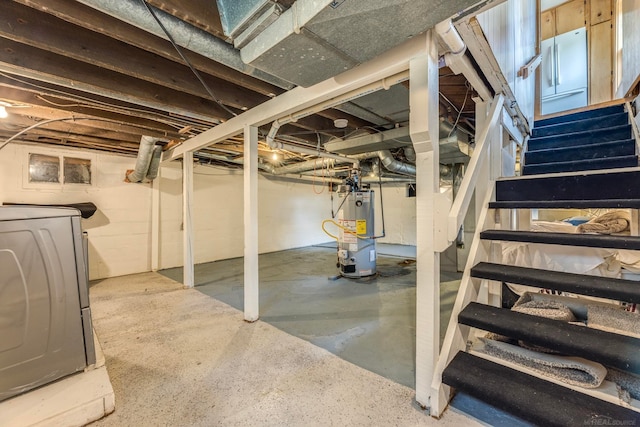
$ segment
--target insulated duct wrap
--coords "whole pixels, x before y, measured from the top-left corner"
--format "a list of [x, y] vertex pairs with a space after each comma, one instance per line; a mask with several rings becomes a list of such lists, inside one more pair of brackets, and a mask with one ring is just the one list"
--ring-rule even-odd
[[131, 171], [127, 171], [126, 178], [127, 182], [137, 183], [142, 181], [146, 177], [149, 179], [154, 179], [157, 175], [162, 152], [162, 147], [156, 147], [156, 143], [159, 139], [144, 135], [142, 135], [138, 155], [134, 169]]

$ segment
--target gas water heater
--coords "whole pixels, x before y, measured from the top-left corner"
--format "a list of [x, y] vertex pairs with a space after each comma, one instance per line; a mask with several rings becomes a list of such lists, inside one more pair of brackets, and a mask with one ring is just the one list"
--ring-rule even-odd
[[366, 185], [360, 185], [359, 171], [354, 170], [342, 185], [338, 187], [337, 194], [340, 205], [337, 214], [337, 221], [339, 225], [338, 246], [338, 261], [337, 265], [342, 276], [350, 278], [359, 278], [376, 274], [376, 246], [374, 220], [374, 192]]

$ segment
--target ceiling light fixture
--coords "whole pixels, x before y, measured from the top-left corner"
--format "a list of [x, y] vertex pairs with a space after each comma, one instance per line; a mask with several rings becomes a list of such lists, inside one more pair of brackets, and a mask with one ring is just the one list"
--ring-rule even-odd
[[348, 123], [348, 120], [343, 118], [339, 118], [334, 120], [334, 126], [337, 128], [343, 128], [347, 127]]
[[8, 113], [5, 107], [1, 105], [0, 106], [0, 118], [6, 118], [8, 117]]

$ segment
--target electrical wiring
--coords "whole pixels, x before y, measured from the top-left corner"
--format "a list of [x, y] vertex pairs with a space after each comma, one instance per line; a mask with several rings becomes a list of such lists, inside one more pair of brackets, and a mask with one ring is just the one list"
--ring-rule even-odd
[[145, 7], [165, 34], [177, 52], [203, 86], [206, 91], [213, 100], [215, 102], [223, 109], [233, 116], [237, 116], [237, 114], [222, 103], [216, 96], [204, 80], [200, 74], [186, 57], [175, 41], [173, 37], [169, 32], [153, 10], [153, 8], [144, 0], [141, 1]]
[[115, 120], [98, 118], [86, 117], [69, 117], [65, 118], [61, 118], [44, 120], [36, 123], [20, 131], [12, 136], [6, 140], [0, 143], [0, 150], [12, 141], [19, 137], [21, 135], [31, 130], [44, 125], [55, 122], [66, 121], [98, 121], [114, 123], [121, 123]]
[[464, 100], [462, 105], [458, 113], [455, 123], [454, 123], [452, 128], [448, 135], [449, 138], [455, 129], [458, 123], [463, 112], [467, 101], [470, 88], [470, 86], [467, 81], [465, 84], [466, 88], [466, 91]]
[[[139, 113], [149, 117], [153, 115], [148, 111], [125, 106], [115, 106], [111, 104], [78, 95], [73, 95], [74, 98], [82, 101], [84, 103], [77, 105], [119, 113], [123, 110], [130, 112]], [[0, 72], [0, 76], [23, 84], [29, 86], [45, 91], [58, 94], [65, 98], [69, 98], [69, 94], [59, 90], [42, 86], [16, 77], [2, 72]], [[194, 121], [192, 120], [180, 119], [183, 123], [179, 123], [162, 118], [161, 119], [155, 115], [150, 119], [169, 125], [177, 129], [184, 127], [184, 123]], [[38, 98], [52, 105], [65, 107], [67, 105], [58, 104], [44, 98], [40, 95], [37, 95]], [[75, 105], [69, 105], [70, 107]], [[176, 117], [177, 120], [180, 118]]]

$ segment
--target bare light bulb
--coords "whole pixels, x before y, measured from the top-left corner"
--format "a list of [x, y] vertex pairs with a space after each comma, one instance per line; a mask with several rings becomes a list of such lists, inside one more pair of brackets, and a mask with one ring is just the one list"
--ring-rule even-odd
[[278, 161], [278, 157], [277, 153], [273, 153], [272, 156], [272, 160], [276, 161], [277, 159]]
[[8, 117], [8, 113], [5, 107], [4, 106], [0, 106], [0, 118], [6, 118]]

